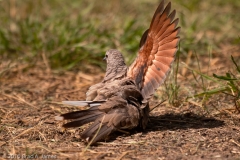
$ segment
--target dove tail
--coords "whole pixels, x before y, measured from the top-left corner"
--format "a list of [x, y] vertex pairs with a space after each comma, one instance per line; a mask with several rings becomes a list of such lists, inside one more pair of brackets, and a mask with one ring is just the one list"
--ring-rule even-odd
[[[128, 102], [120, 97], [116, 96], [109, 99], [105, 102], [93, 101], [89, 102], [89, 101], [82, 102], [84, 101], [78, 102], [82, 104], [88, 103], [87, 104], [90, 108], [86, 110], [72, 112], [60, 115], [60, 116], [54, 118], [57, 120], [73, 120], [67, 123], [62, 126], [66, 128], [73, 127], [79, 127], [90, 122], [94, 122], [90, 126], [83, 131], [80, 137], [91, 143], [91, 145], [101, 140], [106, 139], [108, 135], [117, 130], [127, 129], [131, 129], [138, 126], [139, 122], [139, 112], [136, 105], [138, 105], [137, 103], [133, 103], [138, 99], [132, 99], [130, 100], [134, 105], [126, 103]], [[131, 92], [126, 91], [125, 95], [126, 94]], [[135, 95], [132, 92], [131, 95]], [[76, 104], [76, 102], [73, 103]]]
[[[84, 104], [85, 107], [86, 105], [90, 106], [90, 108], [86, 110], [71, 112], [64, 114], [55, 117], [56, 120], [75, 120], [71, 122], [69, 122], [63, 125], [63, 127], [68, 128], [75, 127], [79, 127], [90, 122], [92, 122], [96, 120], [98, 118], [102, 116], [103, 116], [103, 112], [99, 111], [98, 108], [101, 104], [101, 102], [97, 101], [98, 102], [88, 101], [63, 101], [63, 103], [73, 105], [80, 104]], [[75, 104], [72, 103], [74, 102]]]
[[56, 120], [73, 120], [63, 125], [63, 127], [68, 128], [75, 127], [79, 127], [85, 124], [92, 122], [95, 122], [81, 134], [81, 138], [85, 139], [93, 144], [100, 140], [105, 138], [116, 129], [113, 125], [108, 126], [108, 123], [106, 123], [106, 120], [110, 118], [111, 120], [113, 115], [108, 115], [106, 119], [105, 118], [105, 112], [100, 111], [99, 108], [105, 101], [63, 101], [64, 104], [79, 106], [89, 106], [89, 109], [79, 111], [71, 112], [64, 114], [55, 117]]
[[90, 122], [96, 121], [94, 123], [81, 134], [81, 138], [86, 140], [90, 142], [93, 144], [102, 139], [105, 139], [108, 135], [114, 131], [115, 131], [115, 127], [112, 125], [108, 126], [108, 123], [104, 122], [103, 122], [105, 118], [105, 113], [95, 109], [93, 109], [98, 107], [91, 107], [90, 109], [81, 111], [72, 112], [64, 114], [63, 114], [60, 116], [55, 117], [56, 120], [65, 120], [72, 119], [74, 120], [63, 125], [63, 127], [68, 128], [75, 127], [79, 127]]

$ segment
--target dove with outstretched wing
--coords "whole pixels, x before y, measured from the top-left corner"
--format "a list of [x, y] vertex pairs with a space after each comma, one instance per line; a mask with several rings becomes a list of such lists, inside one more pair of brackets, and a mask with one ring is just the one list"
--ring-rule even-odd
[[125, 64], [123, 56], [118, 50], [113, 49], [107, 50], [105, 57], [107, 64], [106, 73], [103, 81], [90, 87], [86, 94], [86, 101], [62, 101], [65, 104], [80, 106], [88, 106], [88, 109], [63, 114], [54, 118], [57, 120], [73, 120], [63, 125], [64, 128], [74, 127], [78, 127], [88, 123], [93, 122], [90, 126], [81, 133], [81, 138], [85, 139], [93, 144], [106, 138], [110, 134], [115, 131], [120, 131], [132, 129], [138, 127], [145, 129], [148, 123], [149, 109], [149, 100], [157, 88], [163, 83], [171, 68], [171, 66], [174, 61], [179, 39], [180, 27], [177, 27], [178, 23], [178, 19], [175, 19], [175, 10], [171, 12], [171, 3], [169, 2], [165, 8], [163, 0], [159, 5], [152, 19], [149, 29], [145, 31], [141, 39], [138, 54], [135, 60], [129, 68]]

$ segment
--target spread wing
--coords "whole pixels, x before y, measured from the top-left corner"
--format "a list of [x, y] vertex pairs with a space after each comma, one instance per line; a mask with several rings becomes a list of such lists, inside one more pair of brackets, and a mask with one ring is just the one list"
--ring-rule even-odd
[[145, 100], [150, 98], [157, 88], [162, 84], [166, 77], [166, 76], [170, 70], [172, 64], [175, 58], [175, 54], [177, 50], [177, 46], [179, 41], [178, 35], [180, 31], [180, 27], [177, 27], [178, 19], [175, 19], [175, 9], [170, 14], [171, 6], [170, 1], [164, 9], [164, 0], [162, 1], [155, 12], [149, 29], [145, 31], [141, 39], [140, 44], [140, 49], [137, 57], [129, 68], [127, 75], [133, 78], [140, 89]]

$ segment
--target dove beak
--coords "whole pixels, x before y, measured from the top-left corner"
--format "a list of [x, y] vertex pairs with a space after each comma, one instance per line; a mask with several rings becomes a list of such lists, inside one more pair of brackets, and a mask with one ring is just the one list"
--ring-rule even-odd
[[106, 55], [103, 59], [103, 61], [106, 61]]

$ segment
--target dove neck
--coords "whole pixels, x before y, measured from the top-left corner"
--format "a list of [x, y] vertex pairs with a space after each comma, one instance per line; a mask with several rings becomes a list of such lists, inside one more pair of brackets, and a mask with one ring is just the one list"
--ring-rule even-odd
[[125, 60], [117, 60], [119, 61], [111, 62], [107, 63], [106, 73], [105, 76], [104, 81], [112, 80], [117, 79], [125, 75], [127, 70], [127, 67], [124, 61]]
[[117, 60], [115, 61], [111, 61], [107, 63], [107, 66], [106, 71], [107, 73], [109, 69], [110, 70], [114, 68], [116, 69], [122, 66], [126, 66], [125, 62], [123, 61], [125, 60]]

